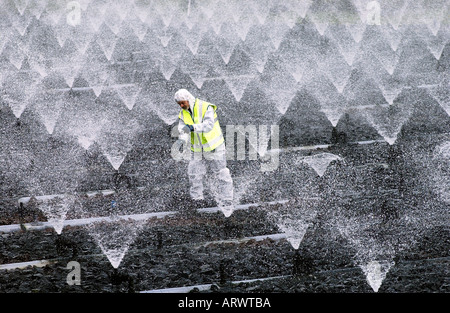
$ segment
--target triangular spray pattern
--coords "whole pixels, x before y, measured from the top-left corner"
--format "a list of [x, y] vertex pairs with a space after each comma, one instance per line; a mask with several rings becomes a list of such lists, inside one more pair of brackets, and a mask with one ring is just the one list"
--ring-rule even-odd
[[339, 156], [329, 153], [319, 153], [311, 156], [301, 157], [299, 160], [299, 162], [305, 163], [312, 167], [317, 174], [321, 177], [323, 176], [328, 167], [330, 163], [337, 160], [341, 161], [343, 158]]
[[95, 222], [87, 225], [86, 227], [88, 232], [94, 239], [113, 267], [118, 268], [132, 243], [133, 243], [143, 226], [145, 221], [127, 220], [112, 217], [111, 220], [103, 222]]
[[374, 292], [378, 292], [378, 291], [391, 267], [394, 265], [394, 262], [382, 261], [372, 261], [368, 263], [360, 266], [366, 276], [366, 280], [374, 291]]

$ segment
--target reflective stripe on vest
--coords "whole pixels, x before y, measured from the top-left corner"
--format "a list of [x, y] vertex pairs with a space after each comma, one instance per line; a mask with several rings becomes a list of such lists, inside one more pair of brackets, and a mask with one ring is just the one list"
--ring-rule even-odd
[[219, 146], [224, 142], [224, 138], [221, 130], [216, 111], [217, 107], [216, 105], [197, 99], [196, 98], [194, 105], [192, 109], [193, 113], [193, 119], [187, 110], [181, 110], [179, 114], [179, 118], [183, 120], [186, 125], [198, 124], [203, 122], [204, 116], [209, 106], [212, 106], [214, 110], [214, 125], [211, 131], [208, 132], [198, 133], [191, 132], [191, 150], [195, 152], [207, 151], [211, 151], [215, 149]]

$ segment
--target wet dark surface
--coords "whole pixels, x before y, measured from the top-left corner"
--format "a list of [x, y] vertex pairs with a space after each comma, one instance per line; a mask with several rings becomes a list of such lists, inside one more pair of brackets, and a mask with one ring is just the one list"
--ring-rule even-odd
[[[41, 268], [33, 267], [0, 271], [0, 292], [131, 292], [207, 284], [213, 284], [213, 288], [203, 292], [253, 292], [358, 293], [373, 292], [359, 264], [361, 254], [368, 250], [380, 249], [378, 257], [382, 260], [386, 249], [394, 264], [388, 272], [378, 292], [395, 293], [449, 293], [449, 272], [450, 230], [448, 226], [448, 204], [443, 201], [435, 188], [433, 177], [441, 172], [440, 161], [434, 159], [435, 147], [445, 141], [448, 136], [435, 134], [401, 140], [393, 147], [380, 142], [366, 145], [340, 144], [322, 150], [343, 157], [346, 162], [333, 162], [321, 178], [310, 167], [297, 162], [298, 158], [309, 153], [287, 152], [280, 154], [280, 167], [270, 174], [258, 174], [258, 167], [249, 162], [230, 161], [229, 166], [238, 181], [239, 173], [243, 178], [240, 186], [247, 188], [240, 203], [252, 203], [285, 199], [291, 199], [288, 203], [277, 205], [261, 205], [245, 210], [237, 210], [227, 219], [220, 213], [199, 213], [194, 210], [199, 207], [214, 207], [216, 203], [210, 194], [202, 203], [191, 202], [185, 188], [175, 192], [169, 180], [156, 192], [151, 184], [140, 190], [128, 185], [112, 184], [115, 195], [79, 196], [67, 214], [68, 219], [125, 214], [170, 211], [177, 212], [172, 216], [148, 221], [131, 244], [118, 269], [114, 268], [84, 227], [65, 227], [59, 236], [52, 228], [1, 234], [0, 264], [5, 264], [47, 259], [56, 262]], [[216, 244], [200, 247], [206, 242], [281, 233], [276, 220], [266, 214], [278, 211], [301, 219], [304, 208], [317, 210], [318, 214], [296, 251], [285, 239]], [[11, 201], [2, 206], [2, 224], [29, 223], [36, 225], [48, 219], [39, 208], [39, 203], [33, 200], [22, 207]], [[81, 285], [68, 285], [66, 281], [69, 271], [66, 267], [71, 260], [81, 264]], [[369, 226], [360, 229], [354, 224], [355, 233], [343, 234], [341, 227], [353, 219]], [[234, 281], [278, 276], [287, 277], [255, 282], [230, 284]], [[169, 196], [158, 202], [152, 203], [153, 194], [166, 191]], [[112, 199], [119, 204], [115, 209], [111, 207]], [[354, 239], [363, 240], [358, 246], [352, 243]], [[377, 238], [373, 244], [369, 238]]]
[[[2, 235], [2, 264], [44, 259], [49, 259], [55, 262], [42, 268], [32, 267], [1, 271], [0, 284], [1, 292], [130, 292], [207, 284], [215, 285], [208, 292], [283, 292], [332, 293], [373, 292], [362, 271], [353, 260], [355, 249], [344, 238], [317, 224], [307, 232], [298, 250], [294, 250], [286, 240], [270, 240], [202, 245], [207, 242], [235, 238], [239, 238], [277, 233], [277, 228], [268, 221], [260, 208], [234, 212], [228, 220], [220, 213], [200, 214], [191, 211], [158, 221], [149, 221], [129, 249], [118, 269], [114, 269], [87, 232], [83, 228], [69, 227], [59, 236], [53, 230], [20, 232]], [[389, 271], [378, 292], [449, 292], [449, 267], [450, 229], [444, 226], [430, 228], [422, 233], [414, 244], [395, 255], [395, 264]], [[76, 260], [81, 266], [81, 286], [69, 286], [65, 281], [70, 270], [66, 269], [67, 262]], [[234, 281], [278, 276], [288, 276], [260, 282], [230, 284]]]
[[[377, 292], [384, 293], [448, 293], [450, 289], [450, 207], [443, 194], [448, 183], [448, 159], [436, 152], [439, 146], [450, 141], [450, 117], [427, 88], [438, 83], [445, 87], [450, 59], [450, 43], [443, 44], [439, 61], [427, 49], [426, 37], [417, 39], [413, 29], [406, 32], [394, 77], [378, 70], [384, 64], [376, 63], [370, 68], [372, 41], [378, 34], [376, 27], [369, 27], [363, 39], [361, 59], [356, 60], [344, 91], [346, 110], [334, 128], [322, 109], [332, 103], [319, 101], [325, 92], [337, 99], [341, 97], [324, 73], [318, 71], [308, 85], [297, 85], [288, 103], [278, 101], [278, 88], [265, 89], [263, 83], [281, 78], [283, 82], [292, 80], [291, 74], [279, 72], [277, 59], [305, 45], [317, 49], [316, 57], [325, 52], [329, 54], [327, 62], [334, 60], [335, 45], [329, 38], [320, 36], [312, 24], [302, 21], [286, 33], [279, 50], [269, 55], [264, 71], [249, 83], [239, 102], [234, 96], [232, 88], [215, 72], [222, 70], [231, 77], [237, 77], [255, 69], [245, 49], [257, 47], [251, 39], [258, 38], [259, 28], [252, 29], [246, 41], [236, 49], [226, 67], [220, 54], [212, 54], [207, 75], [213, 77], [199, 89], [183, 68], [189, 68], [189, 64], [178, 64], [170, 80], [165, 79], [157, 62], [147, 55], [134, 34], [128, 47], [121, 40], [112, 63], [104, 63], [143, 89], [132, 111], [126, 108], [113, 90], [105, 90], [95, 99], [88, 83], [83, 77], [75, 77], [74, 88], [68, 92], [64, 109], [52, 135], [47, 132], [37, 109], [30, 104], [17, 119], [6, 99], [0, 98], [0, 225], [21, 224], [23, 230], [0, 234], [0, 265], [40, 260], [51, 260], [47, 266], [8, 270], [0, 269], [0, 293], [37, 293], [55, 292], [80, 293], [105, 292], [131, 292], [207, 284], [214, 286], [203, 292], [274, 293], [373, 293], [359, 265], [375, 260], [394, 262]], [[220, 213], [198, 213], [193, 209], [217, 206], [213, 196], [207, 192], [205, 201], [196, 204], [189, 198], [188, 187], [187, 162], [175, 162], [170, 153], [173, 142], [172, 127], [162, 117], [170, 117], [173, 93], [179, 88], [187, 88], [200, 97], [217, 104], [222, 128], [226, 136], [226, 125], [278, 125], [280, 152], [276, 169], [270, 173], [260, 171], [262, 160], [229, 160], [228, 165], [233, 176], [239, 204], [291, 200], [285, 205], [262, 205], [246, 210], [236, 211], [227, 219]], [[30, 231], [25, 228], [48, 220], [39, 201], [32, 199], [20, 207], [20, 198], [64, 193], [77, 195], [67, 211], [66, 219], [173, 211], [176, 215], [147, 221], [130, 245], [118, 269], [114, 269], [86, 228], [81, 226], [67, 226], [59, 236], [52, 228]], [[118, 171], [114, 170], [97, 142], [85, 150], [77, 141], [71, 121], [80, 115], [101, 117], [121, 134], [128, 135], [132, 147]], [[402, 88], [392, 107], [385, 108], [388, 128], [396, 125], [395, 117], [408, 113], [394, 144], [390, 146], [364, 115], [369, 106], [387, 104], [380, 88], [389, 87], [389, 82], [374, 82], [385, 77], [398, 79]], [[280, 233], [283, 229], [277, 224], [289, 217], [301, 219], [310, 212], [317, 214], [296, 251], [286, 239], [206, 244], [211, 242]], [[344, 159], [329, 164], [323, 176], [319, 176], [302, 158], [322, 153], [332, 153]], [[72, 260], [81, 264], [81, 285], [69, 285], [66, 280], [70, 270], [65, 267]], [[47, 77], [38, 88], [67, 89], [62, 77]], [[116, 194], [87, 197], [86, 191], [113, 190]], [[208, 50], [215, 35], [211, 30], [200, 47]], [[197, 62], [186, 46], [174, 48], [189, 56], [188, 62]], [[284, 277], [248, 283], [230, 283], [236, 281], [282, 276]], [[56, 39], [52, 38], [53, 52], [61, 52]], [[1, 62], [17, 75], [3, 54]], [[138, 131], [129, 130], [133, 121], [142, 126]], [[30, 29], [42, 30], [34, 18]], [[287, 105], [287, 111], [281, 115], [277, 107]], [[46, 26], [42, 33], [50, 32], [53, 37], [54, 30]], [[30, 73], [28, 62], [24, 62], [24, 73]], [[92, 49], [90, 57], [97, 58], [96, 49]], [[152, 33], [148, 34], [150, 41], [157, 37]], [[313, 148], [309, 145], [327, 145], [321, 148]], [[293, 151], [287, 149], [295, 147], [306, 148]], [[152, 32], [162, 25], [159, 20]]]

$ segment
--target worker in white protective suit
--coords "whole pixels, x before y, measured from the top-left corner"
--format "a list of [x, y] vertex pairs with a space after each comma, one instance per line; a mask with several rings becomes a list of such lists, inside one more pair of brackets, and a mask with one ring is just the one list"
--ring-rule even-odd
[[193, 200], [204, 200], [203, 189], [204, 191], [203, 180], [208, 168], [213, 182], [213, 194], [218, 204], [225, 216], [230, 216], [234, 210], [233, 201], [233, 183], [229, 169], [227, 168], [225, 143], [216, 112], [218, 106], [196, 98], [186, 89], [180, 89], [175, 94], [174, 98], [181, 108], [179, 115], [179, 122], [178, 129], [181, 140], [188, 141], [190, 136], [190, 154], [188, 168], [188, 173], [190, 184], [190, 194]]

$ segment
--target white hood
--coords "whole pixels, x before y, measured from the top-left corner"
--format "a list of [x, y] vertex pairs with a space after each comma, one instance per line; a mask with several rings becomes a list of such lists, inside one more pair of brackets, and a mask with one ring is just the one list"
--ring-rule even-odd
[[185, 89], [181, 89], [176, 92], [174, 97], [176, 102], [181, 101], [189, 101], [190, 108], [192, 109], [194, 105], [195, 101], [195, 97], [187, 90]]

